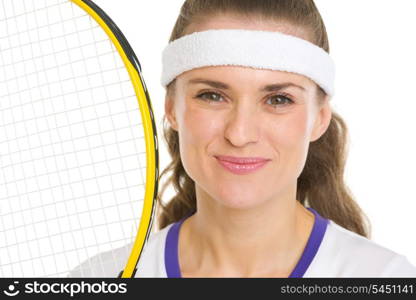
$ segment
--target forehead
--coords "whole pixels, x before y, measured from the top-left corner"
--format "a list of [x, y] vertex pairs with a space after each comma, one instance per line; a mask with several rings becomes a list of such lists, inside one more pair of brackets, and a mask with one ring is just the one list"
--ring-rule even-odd
[[238, 87], [239, 90], [246, 89], [256, 89], [260, 86], [271, 84], [286, 83], [292, 83], [301, 86], [306, 90], [309, 89], [313, 89], [315, 85], [313, 81], [302, 75], [283, 71], [279, 71], [262, 69], [257, 69], [249, 67], [239, 66], [209, 66], [195, 69], [183, 73], [177, 77], [178, 85], [187, 86], [193, 81], [203, 80], [220, 81], [226, 83], [231, 87]]
[[254, 16], [249, 17], [232, 14], [218, 14], [216, 15], [199, 18], [194, 22], [188, 25], [186, 29], [185, 34], [213, 29], [241, 29], [252, 30], [275, 31], [295, 36], [309, 41], [309, 35], [307, 31], [299, 26], [295, 26], [287, 22], [277, 22], [272, 20]]

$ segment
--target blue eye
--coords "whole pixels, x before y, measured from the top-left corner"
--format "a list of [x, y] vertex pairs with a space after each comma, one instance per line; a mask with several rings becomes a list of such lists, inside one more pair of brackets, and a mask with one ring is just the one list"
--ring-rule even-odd
[[200, 94], [196, 97], [205, 100], [209, 102], [220, 102], [222, 100], [222, 96], [220, 94], [212, 92], [205, 92]]
[[273, 106], [278, 106], [290, 104], [294, 103], [291, 99], [284, 95], [278, 94], [280, 95], [275, 95], [268, 98], [267, 103], [272, 105]]

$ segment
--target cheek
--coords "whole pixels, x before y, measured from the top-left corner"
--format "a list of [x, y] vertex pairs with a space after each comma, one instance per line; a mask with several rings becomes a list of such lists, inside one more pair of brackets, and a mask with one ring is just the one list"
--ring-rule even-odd
[[221, 118], [214, 112], [207, 111], [200, 108], [189, 107], [185, 108], [181, 114], [182, 117], [179, 121], [179, 134], [182, 139], [183, 143], [190, 143], [194, 145], [199, 145], [208, 141], [212, 140], [213, 137], [218, 134], [222, 125]]
[[299, 146], [299, 144], [303, 144], [306, 142], [309, 131], [308, 120], [308, 114], [303, 111], [299, 111], [299, 112], [288, 115], [284, 118], [278, 120], [275, 124], [273, 132], [274, 138], [278, 140], [279, 144], [283, 144], [283, 146], [290, 148]]
[[305, 111], [299, 111], [293, 114], [289, 114], [273, 123], [269, 128], [273, 128], [273, 130], [268, 130], [269, 139], [272, 146], [278, 154], [280, 167], [282, 167], [280, 177], [283, 174], [290, 174], [291, 177], [297, 178], [303, 169], [305, 163], [309, 145], [309, 140], [308, 138], [310, 129], [308, 113]]
[[181, 117], [178, 121], [178, 128], [180, 147], [180, 152], [183, 165], [189, 176], [195, 180], [198, 176], [199, 170], [208, 157], [209, 159], [208, 146], [220, 135], [223, 122], [220, 116], [214, 112], [191, 106], [184, 109], [181, 113]]

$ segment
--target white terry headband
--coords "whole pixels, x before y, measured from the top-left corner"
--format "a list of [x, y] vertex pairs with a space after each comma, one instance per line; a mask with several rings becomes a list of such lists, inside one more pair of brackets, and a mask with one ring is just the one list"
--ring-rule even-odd
[[162, 53], [162, 76], [161, 83], [165, 87], [181, 73], [197, 68], [208, 66], [220, 66], [227, 65], [244, 66], [262, 69], [278, 70], [296, 73], [306, 76], [316, 83], [331, 97], [334, 92], [335, 65], [328, 53], [321, 48], [303, 39], [278, 32], [231, 29], [220, 29], [197, 32], [184, 36], [168, 44]]

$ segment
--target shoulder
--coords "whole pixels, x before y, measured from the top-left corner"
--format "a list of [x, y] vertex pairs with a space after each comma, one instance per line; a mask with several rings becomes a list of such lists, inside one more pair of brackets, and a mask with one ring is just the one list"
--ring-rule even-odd
[[[122, 247], [114, 249], [110, 251], [100, 253], [86, 260], [69, 272], [68, 277], [118, 277], [120, 273], [124, 268], [131, 252], [132, 242]], [[164, 262], [164, 250], [167, 233], [171, 225], [169, 225], [163, 229], [150, 235], [139, 261], [135, 277], [166, 277], [166, 274]]]
[[167, 277], [165, 265], [165, 247], [167, 234], [169, 230], [173, 224], [171, 224], [159, 231], [151, 234], [146, 244], [140, 259], [137, 267], [137, 271], [135, 277]]
[[342, 227], [331, 221], [329, 221], [325, 235], [318, 252], [309, 269], [304, 277], [416, 277], [416, 267], [409, 262], [406, 257]]
[[132, 245], [131, 243], [119, 248], [118, 248], [105, 252], [100, 253], [86, 260], [76, 267], [69, 272], [68, 277], [117, 277], [124, 268], [129, 256]]

